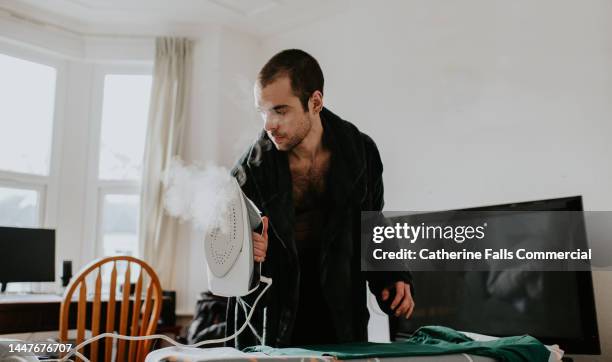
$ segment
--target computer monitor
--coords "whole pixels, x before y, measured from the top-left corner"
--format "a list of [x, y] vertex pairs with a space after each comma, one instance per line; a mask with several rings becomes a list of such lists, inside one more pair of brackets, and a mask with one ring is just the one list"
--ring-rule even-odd
[[55, 230], [43, 229], [8, 227], [0, 227], [0, 283], [2, 283], [2, 291], [4, 291], [8, 282], [50, 282], [55, 281]]
[[[529, 334], [546, 344], [558, 344], [567, 354], [599, 354], [600, 350], [591, 271], [533, 271], [521, 273], [521, 282], [517, 285], [512, 284], [513, 278], [497, 278], [498, 283], [492, 291], [490, 283], [492, 272], [480, 271], [448, 272], [430, 272], [421, 271], [412, 273], [415, 290], [416, 309], [411, 320], [391, 320], [391, 335], [396, 339], [402, 339], [423, 325], [444, 325], [459, 330], [489, 335], [504, 336]], [[468, 211], [506, 212], [561, 211], [583, 211], [581, 196], [464, 209]], [[586, 243], [586, 229], [581, 223], [578, 237]]]

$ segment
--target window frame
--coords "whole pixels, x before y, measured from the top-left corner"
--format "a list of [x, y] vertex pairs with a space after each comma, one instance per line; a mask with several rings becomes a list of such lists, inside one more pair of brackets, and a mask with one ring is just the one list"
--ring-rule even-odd
[[[103, 256], [104, 247], [103, 242], [103, 219], [104, 195], [117, 194], [140, 195], [141, 181], [129, 180], [104, 180], [99, 178], [100, 149], [102, 124], [102, 115], [104, 100], [104, 84], [106, 75], [148, 75], [153, 76], [153, 64], [145, 63], [137, 64], [99, 64], [94, 71], [92, 85], [91, 116], [91, 125], [89, 139], [88, 175], [85, 217], [85, 235], [87, 240], [92, 240], [93, 244], [84, 247], [84, 258], [89, 260]], [[142, 257], [143, 247], [138, 237], [137, 257]]]
[[16, 44], [0, 39], [0, 54], [47, 66], [54, 68], [56, 73], [55, 81], [54, 106], [52, 117], [51, 136], [48, 171], [46, 175], [40, 175], [4, 170], [0, 170], [0, 186], [11, 188], [34, 190], [38, 192], [38, 218], [37, 227], [57, 228], [59, 192], [59, 180], [61, 168], [62, 140], [63, 127], [65, 114], [65, 107], [67, 80], [67, 61], [63, 58], [46, 52]]

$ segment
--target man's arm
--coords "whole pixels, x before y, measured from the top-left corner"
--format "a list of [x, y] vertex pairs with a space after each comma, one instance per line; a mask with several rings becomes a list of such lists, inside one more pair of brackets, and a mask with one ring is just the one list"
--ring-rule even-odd
[[[371, 291], [376, 297], [380, 307], [389, 314], [393, 313], [397, 317], [403, 316], [409, 319], [414, 309], [413, 291], [412, 278], [410, 272], [406, 271], [386, 272], [367, 272], [367, 278]], [[379, 152], [373, 140], [368, 136], [364, 134], [364, 140], [368, 165], [368, 186], [371, 193], [371, 205], [365, 205], [369, 210], [362, 211], [382, 211], [384, 204], [384, 198], [383, 167]]]

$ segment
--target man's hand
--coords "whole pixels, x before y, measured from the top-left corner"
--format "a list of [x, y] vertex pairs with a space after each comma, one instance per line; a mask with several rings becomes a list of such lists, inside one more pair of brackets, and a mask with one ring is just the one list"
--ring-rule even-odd
[[265, 260], [268, 244], [268, 226], [269, 220], [267, 216], [262, 217], [263, 229], [261, 234], [254, 232], [252, 236], [253, 242], [253, 250], [254, 258], [255, 262], [264, 262]]
[[[410, 285], [402, 281], [395, 282], [395, 297], [390, 306], [391, 310], [393, 310], [396, 317], [404, 317], [407, 319], [409, 319], [413, 312], [415, 305], [414, 301], [412, 297], [410, 289]], [[383, 301], [388, 301], [390, 294], [389, 288], [384, 288], [381, 296]]]

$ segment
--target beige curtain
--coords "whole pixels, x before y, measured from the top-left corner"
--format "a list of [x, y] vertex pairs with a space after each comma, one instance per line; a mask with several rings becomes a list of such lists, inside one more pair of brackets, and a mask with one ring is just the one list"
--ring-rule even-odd
[[192, 41], [182, 38], [157, 38], [156, 43], [156, 53], [144, 160], [140, 212], [140, 233], [141, 243], [144, 247], [144, 259], [152, 266], [159, 276], [163, 289], [173, 289], [174, 274], [174, 262], [178, 230], [178, 221], [164, 212], [163, 199], [163, 191], [164, 171], [175, 156], [181, 156], [182, 148], [182, 136], [187, 118], [192, 62]]

